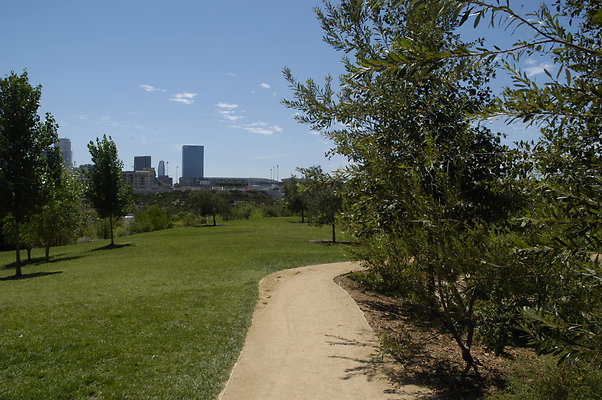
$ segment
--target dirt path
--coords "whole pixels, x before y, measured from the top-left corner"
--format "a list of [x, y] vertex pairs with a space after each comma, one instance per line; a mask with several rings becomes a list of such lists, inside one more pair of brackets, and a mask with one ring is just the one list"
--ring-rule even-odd
[[377, 340], [360, 309], [344, 290], [332, 281], [335, 276], [361, 268], [355, 263], [336, 263], [304, 267], [275, 273], [263, 279], [260, 284], [260, 298], [240, 357], [223, 392], [219, 395], [219, 400], [320, 400], [416, 399], [427, 390], [411, 386], [393, 389], [382, 372], [383, 364], [374, 360]]

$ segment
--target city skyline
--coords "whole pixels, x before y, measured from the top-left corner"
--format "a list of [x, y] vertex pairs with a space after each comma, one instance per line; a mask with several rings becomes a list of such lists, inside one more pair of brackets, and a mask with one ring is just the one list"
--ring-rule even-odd
[[[289, 66], [298, 79], [314, 78], [319, 85], [327, 74], [332, 74], [334, 89], [338, 86], [337, 76], [344, 71], [342, 55], [322, 41], [323, 31], [312, 10], [322, 1], [290, 2], [271, 0], [254, 3], [240, 1], [203, 3], [185, 0], [174, 5], [162, 2], [133, 0], [125, 3], [108, 0], [101, 3], [8, 2], [2, 12], [7, 16], [0, 25], [0, 34], [11, 39], [0, 42], [0, 75], [27, 70], [32, 85], [42, 85], [41, 113], [50, 112], [60, 125], [59, 136], [71, 139], [73, 160], [77, 165], [90, 163], [87, 144], [104, 134], [111, 136], [117, 145], [120, 158], [129, 169], [135, 155], [150, 154], [154, 159], [169, 162], [171, 175], [182, 170], [180, 148], [185, 143], [203, 143], [209, 150], [205, 158], [205, 174], [209, 176], [244, 176], [269, 177], [274, 166], [278, 165], [281, 179], [294, 174], [296, 168], [320, 164], [326, 171], [346, 166], [346, 160], [338, 156], [329, 159], [324, 156], [333, 146], [327, 138], [294, 120], [295, 113], [282, 105], [280, 100], [293, 98], [281, 71]], [[494, 129], [508, 134], [507, 141], [536, 139], [536, 129], [517, 125], [506, 127], [502, 121], [493, 121]], [[530, 76], [545, 76], [544, 70], [554, 73], [556, 68], [546, 59], [530, 58], [521, 65]], [[16, 35], [25, 25], [28, 33]], [[502, 40], [515, 40], [504, 34]]]

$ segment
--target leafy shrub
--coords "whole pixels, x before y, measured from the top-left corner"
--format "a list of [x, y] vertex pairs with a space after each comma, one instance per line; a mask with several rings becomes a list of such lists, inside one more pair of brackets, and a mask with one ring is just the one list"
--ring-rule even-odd
[[577, 366], [567, 364], [557, 365], [552, 357], [541, 357], [538, 362], [526, 361], [521, 362], [516, 370], [508, 376], [508, 388], [504, 391], [490, 396], [485, 399], [489, 400], [597, 400], [602, 399], [602, 370], [587, 365]]
[[228, 213], [223, 216], [224, 220], [250, 219], [253, 214], [256, 213], [257, 207], [249, 204], [244, 204], [236, 206], [230, 208]]
[[[98, 218], [93, 224], [95, 233], [97, 238], [102, 239], [111, 239], [110, 227], [110, 223], [108, 218]], [[120, 218], [113, 221], [114, 236], [122, 236], [127, 235], [127, 230], [122, 226]]]
[[200, 226], [201, 224], [201, 220], [200, 222], [199, 216], [191, 212], [185, 212], [183, 213], [179, 213], [175, 218], [174, 222], [174, 226], [180, 227], [187, 226]]
[[262, 207], [262, 212], [263, 216], [268, 217], [278, 217], [283, 216], [284, 212], [283, 214], [284, 209], [282, 205], [266, 205]]
[[135, 214], [134, 222], [131, 224], [130, 229], [131, 233], [136, 233], [147, 232], [165, 229], [171, 227], [171, 223], [170, 218], [166, 211], [157, 205], [153, 205], [145, 210], [140, 211]]
[[499, 354], [503, 353], [505, 346], [509, 344], [520, 313], [515, 303], [509, 299], [499, 297], [494, 295], [491, 299], [477, 303], [477, 315], [477, 332], [480, 341], [483, 345]]

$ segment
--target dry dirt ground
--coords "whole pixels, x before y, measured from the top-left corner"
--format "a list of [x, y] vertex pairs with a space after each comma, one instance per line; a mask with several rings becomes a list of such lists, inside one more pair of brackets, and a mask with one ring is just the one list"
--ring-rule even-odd
[[518, 358], [536, 360], [536, 355], [532, 350], [521, 347], [507, 347], [504, 355], [497, 356], [476, 343], [473, 347], [473, 354], [483, 365], [479, 370], [479, 374], [470, 373], [466, 376], [462, 372], [464, 367], [458, 347], [450, 336], [435, 323], [420, 315], [420, 311], [403, 306], [400, 300], [366, 290], [363, 286], [345, 276], [338, 276], [334, 280], [348, 292], [364, 313], [366, 318], [380, 340], [382, 352], [392, 356], [396, 362], [387, 371], [390, 381], [397, 386], [411, 384], [430, 388], [433, 392], [432, 398], [439, 400], [474, 400], [481, 399], [485, 394], [504, 388], [503, 375], [511, 369], [513, 360]]
[[337, 276], [361, 268], [355, 263], [336, 263], [305, 267], [275, 273], [263, 279], [260, 284], [260, 298], [240, 357], [223, 392], [219, 396], [219, 400], [321, 400], [334, 400], [409, 399], [432, 398], [429, 389], [411, 384], [403, 385], [391, 384], [385, 371], [389, 368], [386, 357], [378, 358], [378, 339], [356, 303], [345, 290], [332, 281]]

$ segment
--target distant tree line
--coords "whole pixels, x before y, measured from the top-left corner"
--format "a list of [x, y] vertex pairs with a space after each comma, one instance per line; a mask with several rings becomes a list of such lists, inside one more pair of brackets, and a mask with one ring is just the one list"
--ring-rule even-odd
[[[17, 276], [22, 275], [21, 251], [26, 249], [29, 262], [32, 248], [41, 247], [45, 249], [45, 258], [49, 261], [51, 247], [71, 243], [77, 240], [98, 237], [110, 240], [110, 247], [115, 245], [115, 236], [128, 232], [132, 233], [153, 231], [179, 225], [217, 225], [218, 219], [225, 220], [258, 216], [278, 216], [286, 212], [272, 197], [259, 192], [201, 190], [176, 192], [138, 197], [138, 208], [133, 201], [132, 188], [124, 183], [122, 176], [123, 163], [119, 159], [116, 145], [110, 136], [104, 135], [88, 144], [92, 162], [91, 168], [77, 174], [63, 163], [59, 149], [53, 145], [58, 142], [58, 125], [50, 113], [42, 121], [38, 114], [41, 96], [41, 86], [31, 86], [27, 72], [20, 74], [12, 72], [0, 81], [0, 248], [15, 250], [15, 267]], [[124, 223], [122, 216], [134, 212], [133, 222]]]

